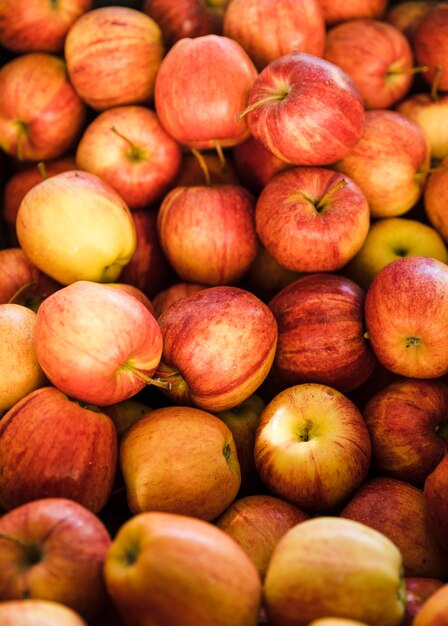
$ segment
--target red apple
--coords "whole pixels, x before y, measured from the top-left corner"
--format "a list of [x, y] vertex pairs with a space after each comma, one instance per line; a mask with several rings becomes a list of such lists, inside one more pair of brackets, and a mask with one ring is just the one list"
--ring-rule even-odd
[[413, 622], [413, 626], [443, 626], [447, 623], [448, 605], [448, 584], [444, 584], [444, 585], [431, 594], [422, 605]]
[[196, 152], [183, 152], [179, 174], [171, 187], [194, 186], [200, 186], [206, 184], [240, 184], [241, 182], [239, 175], [236, 171], [233, 159], [226, 159], [225, 154], [220, 155], [213, 152], [207, 152], [200, 154]]
[[437, 538], [448, 552], [448, 500], [447, 496], [448, 482], [448, 455], [445, 455], [427, 477], [424, 484], [424, 494], [428, 515], [430, 525]]
[[3, 626], [87, 626], [86, 622], [74, 611], [65, 606], [55, 602], [42, 600], [35, 600], [30, 599], [26, 600], [7, 601], [0, 604], [0, 619]]
[[329, 25], [359, 18], [363, 18], [382, 19], [388, 6], [388, 0], [345, 0], [343, 3], [338, 0], [319, 0], [322, 7], [326, 23]]
[[32, 304], [32, 301], [22, 300], [21, 296], [25, 291], [28, 296], [35, 294], [38, 301], [42, 301], [49, 294], [56, 290], [56, 282], [52, 291], [50, 288], [50, 279], [42, 274], [28, 259], [23, 251], [20, 247], [0, 249], [0, 303], [3, 304], [13, 301], [19, 304]]
[[445, 584], [439, 580], [430, 578], [406, 577], [406, 592], [407, 596], [405, 617], [402, 626], [412, 626], [417, 615], [420, 611], [424, 603], [440, 588]]
[[411, 41], [421, 18], [439, 2], [439, 0], [402, 0], [396, 3], [391, 3], [384, 18], [385, 21], [391, 24], [403, 32], [407, 38]]
[[254, 192], [258, 194], [272, 177], [276, 174], [290, 167], [290, 164], [275, 156], [260, 142], [252, 136], [247, 140], [233, 149], [233, 159], [237, 173], [244, 185]]
[[446, 210], [446, 205], [444, 201], [448, 187], [448, 171], [444, 168], [448, 168], [448, 155], [441, 162], [439, 171], [435, 171], [429, 175], [427, 183], [425, 187], [423, 199], [425, 212], [428, 219], [432, 225], [440, 234], [447, 243], [448, 241], [448, 216]]
[[439, 2], [423, 15], [418, 24], [413, 35], [412, 43], [416, 60], [419, 65], [423, 65], [428, 67], [428, 71], [423, 74], [424, 79], [431, 85], [435, 77], [439, 65], [442, 71], [438, 83], [438, 88], [442, 91], [448, 91], [448, 67], [447, 63], [448, 47], [448, 3], [444, 2]]
[[208, 287], [207, 285], [183, 282], [177, 282], [164, 290], [160, 291], [152, 300], [155, 311], [155, 317], [158, 318], [168, 307], [184, 297], [192, 295]]
[[133, 285], [126, 283], [120, 283], [117, 282], [113, 283], [103, 283], [110, 287], [119, 289], [129, 294], [134, 297], [142, 303], [150, 312], [153, 316], [155, 314], [155, 310], [151, 301], [142, 291]]
[[252, 292], [264, 301], [268, 302], [274, 296], [282, 289], [301, 277], [303, 273], [292, 271], [279, 264], [263, 245], [259, 242], [257, 253], [253, 262], [244, 278], [244, 284], [248, 290]]

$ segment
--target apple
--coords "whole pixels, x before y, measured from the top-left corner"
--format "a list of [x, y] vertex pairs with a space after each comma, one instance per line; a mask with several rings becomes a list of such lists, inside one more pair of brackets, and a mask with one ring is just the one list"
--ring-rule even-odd
[[70, 499], [47, 497], [23, 504], [4, 514], [0, 519], [0, 597], [2, 601], [30, 598], [58, 602], [76, 611], [86, 619], [90, 619], [101, 612], [106, 602], [106, 591], [103, 578], [103, 564], [112, 539], [102, 521], [96, 515], [80, 504]]
[[448, 584], [445, 584], [435, 591], [422, 605], [413, 622], [413, 626], [434, 626], [438, 625], [443, 626], [446, 622], [446, 618], [448, 611]]
[[158, 365], [162, 354], [162, 334], [156, 319], [143, 303], [122, 289], [87, 281], [79, 281], [50, 295], [39, 307], [35, 335], [35, 348], [38, 361], [49, 379], [57, 388], [73, 398], [95, 405], [109, 405], [128, 399], [140, 391], [149, 383], [155, 382], [151, 377]]
[[215, 521], [216, 526], [223, 530], [240, 545], [256, 566], [262, 581], [264, 580], [270, 559], [273, 551], [280, 538], [292, 527], [309, 518], [307, 513], [282, 499], [267, 495], [251, 495], [235, 500]]
[[[29, 302], [25, 300], [21, 301], [21, 295], [26, 291], [28, 295], [36, 295], [36, 301], [40, 302], [45, 297], [59, 288], [53, 281], [41, 273], [29, 260], [23, 251], [20, 247], [0, 249], [0, 303], [5, 304], [12, 301], [19, 304], [24, 304]], [[29, 303], [32, 304], [31, 298]]]
[[422, 17], [437, 4], [440, 0], [401, 0], [401, 2], [393, 3], [388, 7], [384, 20], [397, 28], [403, 32], [410, 42], [412, 40], [416, 29]]
[[362, 136], [365, 113], [362, 99], [353, 81], [344, 71], [328, 61], [306, 53], [290, 53], [273, 61], [263, 69], [254, 82], [249, 94], [248, 106], [240, 113], [239, 118], [246, 116], [250, 133], [278, 158], [293, 164], [319, 166], [330, 164], [348, 154]]
[[448, 251], [443, 239], [436, 229], [418, 220], [401, 217], [390, 217], [377, 220], [372, 223], [364, 243], [360, 249], [342, 270], [342, 273], [353, 280], [364, 289], [367, 290], [377, 273], [386, 265], [401, 258], [411, 256], [425, 256], [434, 258], [444, 263], [448, 263]]
[[14, 304], [0, 304], [0, 335], [2, 339], [0, 346], [0, 414], [10, 408], [29, 393], [46, 384], [46, 379], [37, 359], [34, 344], [36, 321], [36, 313], [22, 305]]
[[151, 301], [145, 294], [145, 293], [133, 285], [126, 283], [120, 283], [116, 282], [114, 283], [104, 283], [104, 285], [110, 287], [119, 289], [127, 293], [136, 298], [149, 310], [152, 315], [155, 315], [154, 307]]
[[162, 201], [158, 211], [157, 227], [160, 243], [166, 257], [180, 278], [185, 281], [210, 285], [226, 285], [235, 283], [244, 276], [255, 258], [258, 243], [255, 228], [255, 199], [247, 189], [239, 185], [215, 185], [211, 186], [178, 187], [169, 192]]
[[423, 74], [424, 79], [431, 85], [435, 77], [439, 65], [442, 71], [438, 83], [438, 88], [442, 91], [448, 91], [448, 69], [446, 60], [448, 52], [448, 3], [444, 2], [438, 2], [422, 16], [413, 34], [412, 43], [416, 60], [419, 65], [423, 65], [428, 67], [428, 71]]
[[331, 25], [342, 22], [354, 19], [361, 18], [382, 19], [386, 12], [388, 5], [388, 0], [347, 0], [343, 3], [338, 0], [319, 0], [323, 10], [325, 20], [327, 25]]
[[344, 618], [332, 617], [326, 618], [321, 618], [314, 620], [310, 622], [309, 626], [369, 626], [365, 622], [361, 622], [357, 620], [348, 619]]
[[104, 282], [114, 282], [119, 276], [122, 268], [132, 258], [136, 245], [135, 223], [127, 205], [111, 186], [95, 175], [73, 169], [48, 178], [32, 188], [25, 196], [20, 205], [16, 223], [17, 235], [20, 245], [31, 262], [42, 271], [57, 281], [65, 285], [81, 280]]
[[231, 0], [225, 11], [223, 21], [223, 31], [225, 35], [239, 42], [248, 53], [259, 71], [272, 61], [286, 54], [293, 52], [305, 52], [319, 57], [323, 55], [325, 40], [325, 25], [322, 8], [318, 0], [278, 0], [274, 3], [269, 0]]
[[359, 185], [367, 197], [372, 217], [379, 218], [400, 216], [410, 210], [418, 201], [422, 195], [430, 160], [430, 149], [423, 129], [416, 123], [397, 111], [387, 110], [373, 110], [366, 113], [363, 135], [351, 152], [334, 165], [337, 170], [350, 177]]
[[448, 318], [448, 265], [430, 257], [413, 256], [400, 259], [388, 264], [380, 270], [367, 291], [365, 305], [365, 320], [370, 343], [379, 361], [387, 368], [398, 375], [419, 378], [435, 378], [445, 375], [448, 371], [448, 328], [446, 322]]
[[209, 287], [206, 285], [184, 282], [176, 282], [176, 283], [157, 293], [154, 297], [152, 301], [155, 311], [155, 317], [158, 318], [168, 307], [184, 297], [192, 295]]
[[244, 185], [258, 195], [270, 179], [276, 174], [292, 166], [290, 164], [275, 156], [260, 142], [251, 136], [244, 142], [233, 148], [232, 157], [237, 173]]
[[177, 174], [181, 163], [181, 148], [162, 128], [155, 113], [147, 107], [133, 105], [110, 108], [96, 116], [85, 130], [78, 144], [76, 152], [76, 160], [78, 168], [95, 174], [107, 182], [119, 193], [131, 210], [143, 209], [156, 202], [160, 201]]
[[372, 469], [382, 476], [388, 476], [420, 486], [439, 463], [447, 450], [448, 440], [448, 383], [438, 379], [425, 380], [405, 378], [400, 378], [373, 395], [364, 407], [363, 414], [372, 441]]
[[59, 157], [69, 150], [77, 140], [83, 126], [86, 114], [86, 107], [74, 90], [67, 75], [66, 65], [62, 59], [50, 54], [34, 52], [17, 56], [6, 63], [0, 68], [0, 92], [2, 96], [0, 103], [0, 147], [8, 154], [20, 160], [40, 161]]
[[303, 273], [290, 270], [279, 264], [269, 252], [263, 244], [259, 241], [256, 257], [243, 279], [243, 285], [261, 299], [267, 302], [273, 297], [282, 289], [301, 277]]
[[186, 515], [206, 520], [212, 520], [222, 513], [236, 497], [241, 483], [241, 474], [234, 440], [231, 432], [224, 422], [210, 413], [191, 407], [168, 406], [155, 409], [135, 422], [121, 439], [119, 454], [121, 471], [125, 482], [128, 505], [133, 515], [145, 511], [162, 511]]
[[405, 35], [397, 28], [383, 21], [365, 18], [346, 21], [328, 30], [325, 42], [325, 50], [322, 56], [340, 67], [353, 79], [363, 99], [366, 109], [385, 109], [391, 107], [407, 95], [412, 86], [413, 74], [418, 68], [413, 68], [413, 55], [411, 46]]
[[212, 34], [193, 38], [184, 38], [175, 43], [164, 57], [156, 77], [155, 92], [155, 108], [160, 122], [167, 132], [180, 143], [187, 147], [199, 150], [203, 149], [232, 147], [244, 141], [250, 134], [245, 120], [236, 120], [235, 116], [246, 106], [249, 92], [257, 75], [257, 71], [251, 60], [239, 43], [227, 37]]
[[131, 398], [114, 404], [102, 407], [103, 412], [107, 414], [113, 421], [117, 434], [118, 440], [120, 440], [124, 434], [130, 427], [133, 423], [148, 413], [152, 410], [150, 406], [134, 398]]
[[127, 626], [146, 626], [151, 622], [165, 626], [178, 626], [180, 618], [183, 626], [210, 626], [212, 620], [221, 626], [256, 626], [261, 598], [261, 583], [255, 567], [239, 545], [223, 531], [208, 522], [186, 516], [159, 512], [147, 512], [136, 515], [122, 526], [115, 537], [106, 557], [104, 575], [109, 594]]
[[428, 176], [427, 183], [425, 187], [423, 199], [424, 207], [426, 216], [430, 223], [440, 234], [447, 243], [448, 241], [448, 217], [446, 211], [446, 206], [443, 200], [445, 196], [448, 185], [448, 173], [446, 169], [448, 166], [448, 155], [441, 162], [439, 171], [435, 171]]
[[371, 446], [368, 432], [361, 414], [354, 404], [344, 395], [331, 387], [315, 383], [307, 383], [289, 387], [278, 394], [268, 403], [261, 416], [257, 431], [254, 452], [256, 466], [261, 478], [272, 493], [307, 511], [321, 511], [339, 504], [352, 493], [365, 480], [370, 462]]
[[446, 496], [448, 481], [448, 455], [445, 454], [432, 472], [426, 478], [423, 489], [426, 506], [428, 512], [429, 524], [437, 538], [447, 552], [448, 550], [448, 500]]
[[222, 155], [212, 152], [206, 152], [202, 153], [189, 151], [191, 152], [183, 152], [180, 170], [171, 188], [177, 187], [190, 186], [200, 186], [206, 184], [242, 184], [238, 172], [237, 174], [233, 158], [229, 160], [223, 152]]
[[405, 617], [402, 626], [412, 626], [417, 615], [420, 611], [423, 605], [429, 598], [436, 591], [444, 585], [444, 582], [439, 580], [430, 578], [406, 577], [406, 592], [407, 596]]
[[218, 412], [232, 408], [240, 404], [255, 392], [267, 376], [274, 358], [277, 340], [277, 324], [268, 306], [253, 294], [243, 289], [231, 286], [218, 286], [205, 289], [193, 295], [183, 298], [169, 307], [158, 319], [163, 334], [163, 349], [162, 358], [155, 374], [156, 378], [169, 383], [169, 388], [163, 391], [174, 404], [190, 404], [206, 411]]
[[353, 619], [377, 626], [399, 626], [404, 616], [406, 594], [401, 555], [394, 543], [381, 533], [361, 523], [338, 517], [320, 516], [300, 523], [285, 533], [276, 545], [269, 564], [264, 587], [264, 595], [269, 624], [273, 626], [308, 626], [312, 620], [329, 616]]
[[298, 272], [315, 272], [334, 271], [343, 267], [359, 250], [367, 237], [370, 221], [369, 205], [363, 192], [350, 178], [324, 167], [295, 167], [278, 174], [268, 182], [260, 194], [256, 203], [255, 214], [256, 231], [262, 243], [278, 263], [287, 269]]
[[69, 399], [65, 394], [53, 387], [43, 387], [30, 393], [12, 407], [1, 420], [0, 431], [0, 455], [2, 459], [2, 471], [0, 477], [0, 506], [8, 511], [30, 501], [51, 497], [67, 498], [76, 501], [96, 514], [104, 507], [111, 493], [117, 464], [117, 437], [113, 423], [109, 417], [96, 409], [87, 407]]
[[278, 341], [274, 364], [277, 373], [284, 386], [308, 382], [314, 382], [329, 385], [344, 393], [352, 390], [364, 383], [373, 371], [375, 360], [372, 350], [364, 337], [364, 292], [357, 284], [345, 277], [327, 273], [315, 273], [300, 278], [278, 292], [268, 304], [278, 324]]
[[3, 626], [87, 626], [86, 622], [74, 611], [65, 606], [55, 602], [42, 600], [23, 599], [25, 600], [6, 601], [0, 603], [0, 619]]
[[79, 17], [69, 30], [65, 41], [64, 52], [70, 79], [76, 91], [85, 103], [97, 111], [122, 105], [149, 103], [153, 99], [155, 78], [160, 66], [165, 51], [162, 32], [158, 24], [150, 17], [141, 11], [125, 6], [104, 6], [90, 11]]

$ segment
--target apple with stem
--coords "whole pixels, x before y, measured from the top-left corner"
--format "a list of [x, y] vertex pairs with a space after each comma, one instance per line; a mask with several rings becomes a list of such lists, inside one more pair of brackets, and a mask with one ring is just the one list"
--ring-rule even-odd
[[448, 91], [448, 68], [447, 64], [448, 44], [448, 4], [445, 2], [439, 2], [434, 5], [423, 15], [415, 29], [412, 39], [412, 44], [416, 60], [419, 65], [424, 65], [428, 67], [428, 71], [423, 74], [424, 79], [431, 85], [433, 83], [438, 67], [442, 68], [438, 84], [438, 88], [442, 91]]

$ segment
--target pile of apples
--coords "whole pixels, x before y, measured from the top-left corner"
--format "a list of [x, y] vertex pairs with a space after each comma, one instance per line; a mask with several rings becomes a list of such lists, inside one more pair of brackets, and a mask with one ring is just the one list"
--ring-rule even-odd
[[0, 5], [0, 338], [0, 626], [448, 626], [448, 2], [400, 0], [145, 0], [132, 6], [98, 5], [90, 0], [1, 0]]

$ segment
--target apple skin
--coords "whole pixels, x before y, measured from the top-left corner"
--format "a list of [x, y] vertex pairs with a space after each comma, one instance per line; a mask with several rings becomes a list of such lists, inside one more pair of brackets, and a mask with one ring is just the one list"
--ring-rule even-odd
[[95, 174], [107, 182], [119, 193], [131, 210], [143, 209], [161, 199], [178, 173], [181, 161], [181, 152], [179, 144], [167, 134], [161, 126], [155, 113], [147, 107], [133, 105], [110, 108], [96, 116], [85, 130], [78, 144], [76, 152], [76, 160], [78, 168]]
[[155, 317], [157, 318], [172, 304], [183, 298], [194, 294], [209, 287], [207, 285], [184, 282], [176, 282], [176, 283], [157, 293], [152, 300], [155, 311]]
[[409, 41], [400, 30], [383, 21], [368, 19], [357, 19], [344, 22], [330, 29], [325, 40], [325, 50], [322, 56], [340, 67], [353, 79], [363, 99], [366, 109], [383, 109], [390, 108], [409, 93], [413, 80], [413, 75], [410, 71], [413, 66], [413, 53]]
[[43, 387], [30, 393], [12, 407], [1, 420], [0, 433], [0, 449], [2, 460], [2, 472], [0, 478], [0, 505], [7, 511], [30, 501], [48, 497], [61, 497], [74, 500], [95, 513], [99, 512], [105, 505], [111, 493], [117, 464], [117, 437], [113, 423], [109, 417], [95, 409], [84, 408], [54, 387]]
[[448, 29], [448, 5], [443, 2], [439, 2], [424, 14], [417, 26], [413, 35], [412, 42], [415, 58], [418, 65], [428, 66], [428, 70], [422, 76], [428, 84], [432, 86], [435, 76], [437, 66], [442, 66], [442, 71], [438, 84], [439, 91], [448, 91], [448, 72], [446, 66], [446, 60], [448, 52], [448, 41], [447, 37]]
[[414, 619], [413, 626], [443, 626], [447, 623], [448, 605], [448, 584], [444, 584], [441, 588], [437, 589], [422, 605], [420, 610]]
[[104, 285], [110, 287], [122, 290], [123, 291], [134, 297], [142, 303], [150, 312], [154, 317], [155, 311], [153, 305], [150, 299], [139, 289], [133, 285], [126, 283], [120, 283], [116, 282], [114, 283], [104, 283]]
[[65, 285], [81, 280], [89, 280], [97, 282], [113, 282], [119, 277], [122, 267], [132, 258], [136, 245], [136, 231], [132, 215], [124, 201], [111, 186], [95, 175], [73, 169], [48, 178], [32, 188], [21, 202], [16, 221], [17, 235], [20, 245], [31, 262], [52, 278]]
[[402, 1], [390, 5], [384, 18], [386, 22], [391, 24], [403, 32], [410, 42], [412, 40], [416, 29], [422, 17], [437, 4], [440, 0], [400, 0]]
[[363, 288], [367, 290], [377, 273], [386, 265], [400, 258], [410, 256], [426, 256], [434, 258], [444, 263], [448, 263], [448, 251], [442, 237], [437, 230], [418, 220], [397, 217], [395, 218], [384, 218], [373, 222], [362, 247], [343, 269], [342, 273], [350, 278]]
[[235, 283], [242, 278], [248, 270], [256, 255], [258, 242], [255, 227], [255, 198], [247, 189], [239, 185], [214, 185], [212, 186], [182, 187], [175, 188], [165, 196], [159, 208], [157, 224], [159, 239], [166, 257], [180, 278], [188, 282], [212, 285], [227, 285]]
[[357, 620], [346, 619], [346, 618], [329, 617], [327, 618], [320, 618], [311, 622], [308, 626], [369, 626], [365, 622], [361, 622]]
[[65, 41], [64, 53], [71, 82], [82, 100], [96, 111], [122, 105], [150, 103], [153, 99], [155, 79], [165, 51], [162, 32], [158, 24], [144, 12], [125, 6], [104, 6], [85, 13], [70, 28]]
[[443, 546], [446, 551], [448, 551], [448, 502], [446, 495], [448, 480], [448, 455], [445, 454], [433, 471], [426, 478], [423, 488], [430, 526], [439, 541]]
[[361, 188], [365, 194], [369, 204], [371, 216], [376, 218], [395, 217], [404, 214], [416, 204], [422, 195], [430, 158], [430, 148], [423, 130], [417, 123], [397, 111], [387, 110], [366, 111], [364, 130], [361, 138], [349, 154], [333, 165], [336, 169], [352, 178]]
[[448, 187], [448, 172], [442, 168], [448, 167], [448, 156], [441, 161], [440, 165], [442, 169], [429, 174], [423, 197], [424, 207], [426, 216], [431, 224], [440, 234], [448, 244], [448, 217], [446, 211], [446, 206], [443, 200], [446, 194]]
[[262, 243], [278, 263], [287, 269], [298, 272], [315, 272], [334, 271], [340, 269], [359, 251], [369, 232], [370, 216], [369, 206], [362, 189], [347, 176], [342, 175], [327, 168], [313, 167], [295, 167], [278, 174], [268, 182], [260, 194], [256, 203], [255, 213], [256, 231]]
[[175, 43], [165, 56], [158, 71], [155, 86], [155, 108], [160, 122], [167, 132], [180, 143], [190, 148], [203, 149], [214, 148], [218, 145], [222, 147], [231, 147], [245, 141], [250, 133], [245, 119], [236, 121], [234, 117], [246, 107], [249, 92], [258, 73], [250, 58], [240, 44], [230, 38], [211, 34], [194, 38], [184, 38]]
[[386, 12], [388, 5], [388, 0], [349, 0], [343, 3], [338, 0], [319, 0], [323, 10], [325, 20], [327, 25], [332, 25], [338, 23], [360, 18], [382, 19]]
[[250, 495], [236, 500], [215, 520], [215, 525], [224, 531], [240, 545], [256, 566], [262, 581], [265, 577], [271, 555], [280, 538], [292, 527], [309, 518], [307, 513], [282, 499], [267, 495]]
[[435, 97], [427, 92], [413, 94], [406, 98], [396, 106], [396, 110], [421, 126], [426, 136], [429, 143], [431, 155], [432, 159], [441, 160], [448, 156], [448, 132], [444, 123], [448, 114], [448, 95], [443, 93]]
[[406, 577], [406, 591], [407, 597], [405, 618], [401, 626], [412, 626], [417, 615], [420, 611], [424, 603], [440, 588], [445, 584], [444, 582], [439, 580], [430, 578]]
[[106, 591], [103, 578], [103, 564], [111, 542], [109, 534], [102, 521], [93, 513], [73, 500], [49, 497], [32, 501], [17, 507], [0, 517], [0, 600], [38, 599], [58, 602], [73, 609], [85, 618], [90, 619], [101, 612], [106, 602]]
[[351, 391], [365, 382], [373, 372], [376, 360], [370, 347], [364, 336], [364, 306], [365, 294], [359, 286], [348, 278], [332, 274], [317, 273], [305, 276], [295, 281], [277, 293], [268, 304], [278, 324], [278, 340], [274, 367], [283, 386], [309, 382], [325, 384], [335, 388], [344, 393]]
[[163, 335], [163, 350], [161, 362], [154, 376], [170, 383], [170, 389], [164, 391], [174, 404], [191, 404], [206, 411], [216, 412], [230, 409], [240, 404], [255, 392], [264, 380], [272, 366], [277, 342], [277, 324], [268, 306], [251, 293], [243, 289], [230, 286], [222, 286], [205, 289], [191, 296], [183, 298], [169, 307], [158, 319]]
[[[223, 512], [235, 498], [241, 483], [241, 474], [234, 440], [230, 429], [216, 416], [196, 408], [169, 406], [155, 409], [135, 422], [122, 438], [119, 451], [120, 465], [126, 487], [128, 506], [133, 514], [154, 510], [187, 515], [206, 520], [212, 520]], [[176, 459], [176, 466], [173, 470], [173, 459]]]
[[404, 614], [405, 598], [405, 585], [402, 573], [402, 561], [400, 551], [387, 537], [363, 524], [343, 518], [320, 516], [300, 523], [285, 533], [276, 545], [269, 564], [264, 587], [264, 594], [269, 624], [273, 626], [307, 626], [314, 619], [328, 616], [349, 618], [377, 626], [400, 626]]
[[402, 480], [422, 487], [425, 479], [436, 467], [447, 451], [448, 435], [448, 383], [437, 379], [423, 380], [406, 378], [397, 380], [376, 393], [364, 406], [363, 415], [372, 441], [372, 468], [377, 474]]
[[221, 626], [256, 626], [261, 598], [261, 583], [255, 567], [239, 545], [223, 531], [208, 522], [185, 516], [158, 512], [147, 512], [135, 516], [122, 526], [113, 541], [105, 561], [104, 575], [109, 594], [127, 626], [146, 626], [151, 622], [168, 626], [178, 626], [180, 615], [184, 626], [210, 626], [211, 619]]
[[324, 166], [334, 162], [348, 154], [362, 136], [365, 113], [362, 99], [352, 79], [342, 70], [326, 60], [304, 53], [291, 53], [277, 59], [264, 68], [254, 82], [249, 94], [247, 120], [251, 134], [278, 158], [296, 165]]
[[422, 490], [404, 481], [383, 477], [378, 477], [366, 481], [353, 495], [339, 516], [360, 522], [376, 530], [389, 538], [398, 548], [402, 556], [405, 576], [422, 577], [445, 579], [448, 574], [448, 564], [447, 555], [438, 541], [429, 524], [424, 495]]
[[307, 383], [290, 387], [276, 395], [267, 405], [261, 416], [257, 431], [254, 451], [255, 463], [261, 478], [272, 493], [307, 511], [321, 511], [339, 504], [353, 492], [365, 479], [370, 463], [371, 447], [369, 435], [361, 414], [353, 403], [341, 393], [326, 385]]
[[279, 264], [269, 252], [264, 245], [259, 242], [257, 253], [253, 262], [243, 279], [242, 285], [261, 299], [267, 302], [277, 294], [282, 289], [304, 275], [303, 273], [286, 269], [283, 265]]
[[38, 361], [51, 382], [67, 395], [87, 403], [97, 405], [109, 405], [128, 399], [143, 389], [158, 366], [162, 352], [162, 335], [159, 325], [145, 304], [121, 289], [87, 281], [79, 281], [49, 296], [39, 307], [35, 335], [35, 348]]
[[244, 142], [233, 148], [232, 156], [236, 171], [243, 184], [254, 193], [259, 194], [270, 179], [276, 174], [292, 166], [290, 164], [275, 156], [260, 142], [251, 136]]
[[103, 407], [103, 411], [112, 419], [117, 433], [118, 440], [120, 440], [124, 434], [132, 425], [136, 421], [148, 413], [153, 409], [150, 406], [133, 398], [114, 404]]
[[17, 56], [2, 66], [0, 70], [0, 91], [2, 95], [0, 106], [0, 147], [8, 154], [20, 160], [40, 161], [59, 157], [68, 151], [77, 140], [83, 126], [86, 114], [86, 106], [74, 90], [68, 78], [65, 62], [54, 55], [36, 52]]
[[325, 40], [325, 24], [322, 9], [318, 0], [278, 0], [274, 3], [269, 0], [231, 0], [224, 14], [223, 23], [223, 31], [225, 35], [239, 42], [248, 53], [259, 71], [274, 60], [291, 52], [305, 52], [319, 57], [323, 55]]
[[22, 599], [22, 600], [0, 602], [0, 619], [3, 626], [87, 626], [87, 623], [74, 611], [59, 603], [43, 600]]
[[378, 273], [367, 291], [365, 303], [365, 320], [370, 343], [379, 361], [387, 368], [398, 375], [417, 378], [435, 378], [443, 376], [448, 372], [448, 328], [446, 324], [448, 317], [448, 265], [428, 257], [414, 256], [397, 260], [387, 265]]

